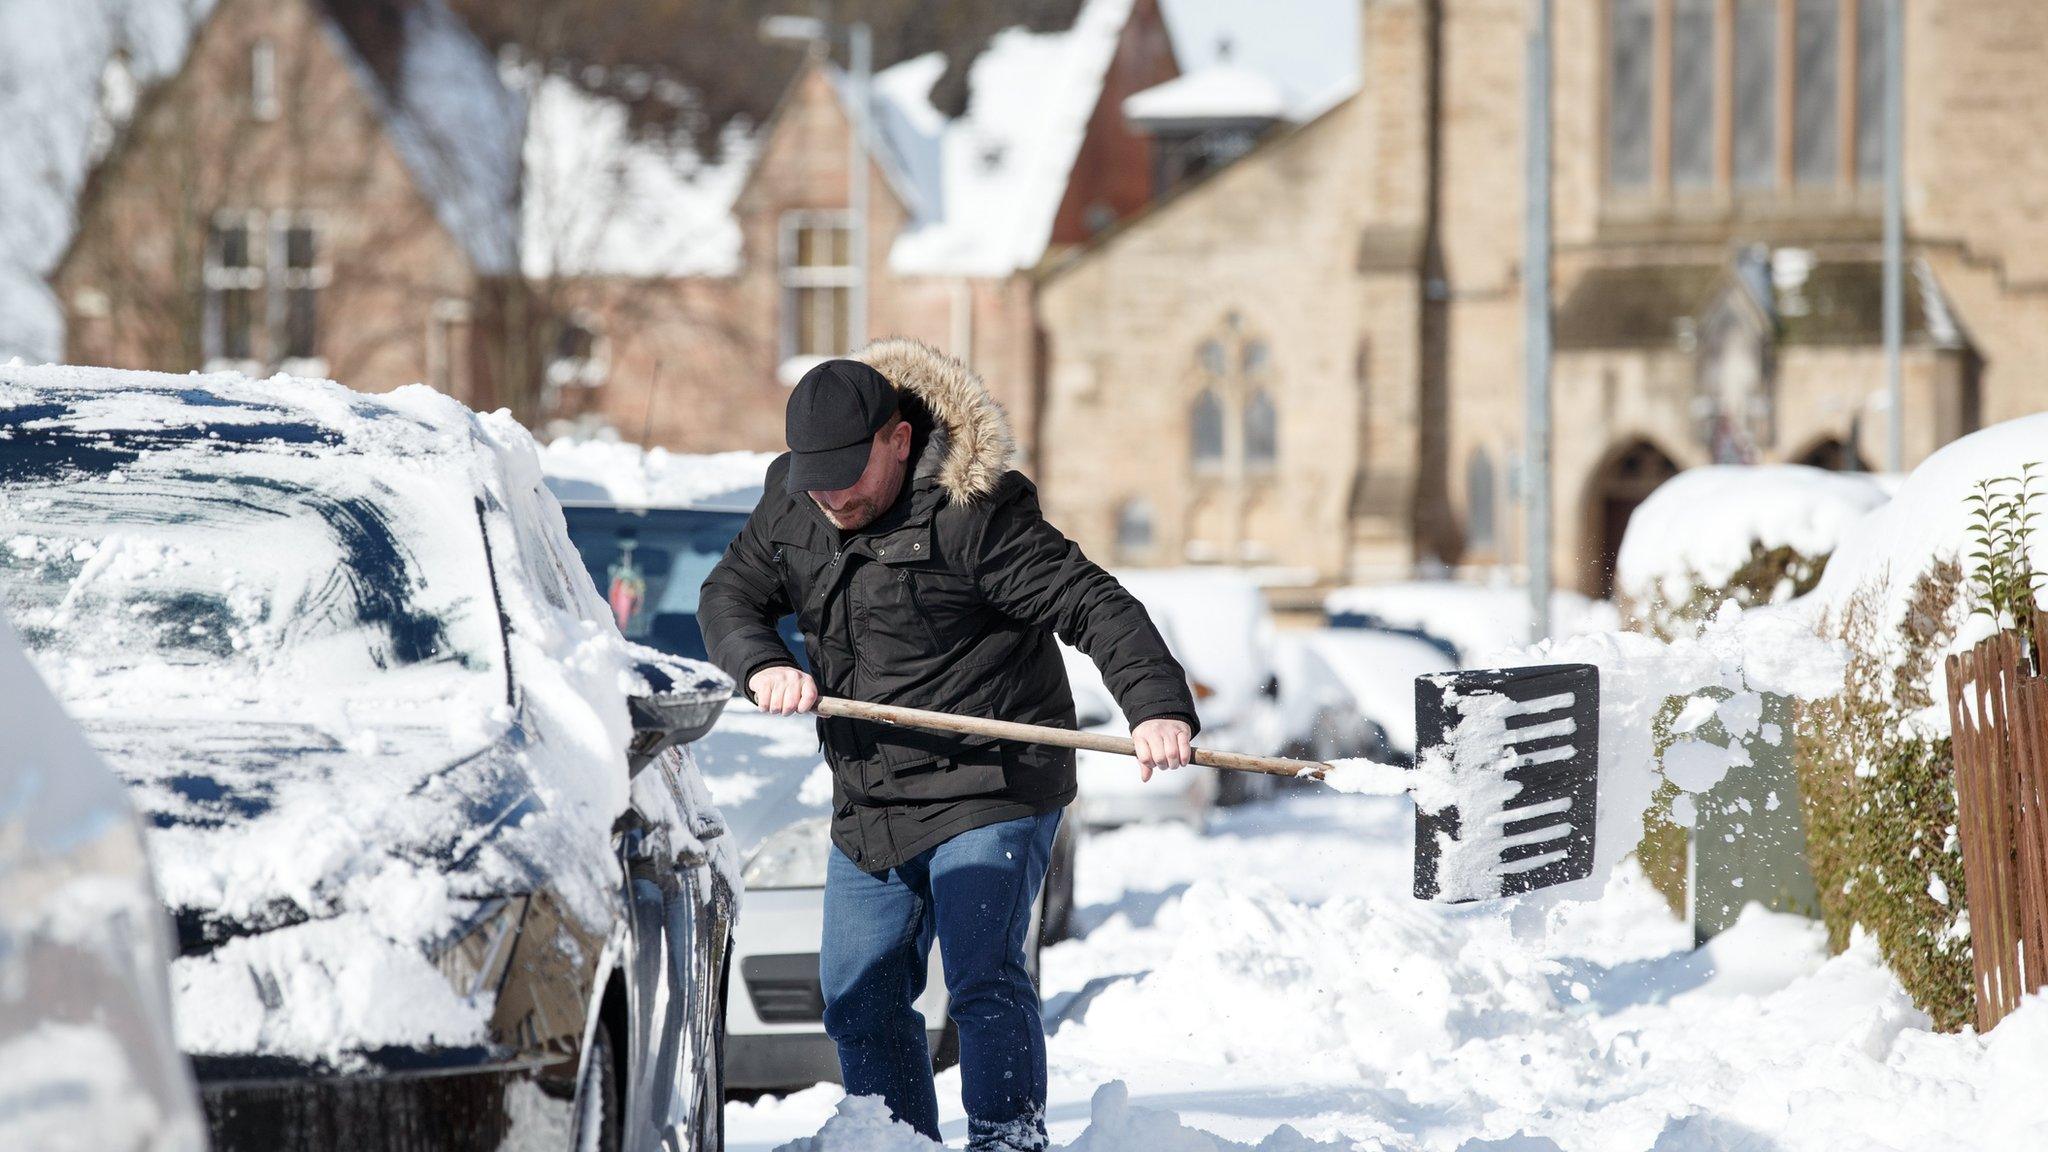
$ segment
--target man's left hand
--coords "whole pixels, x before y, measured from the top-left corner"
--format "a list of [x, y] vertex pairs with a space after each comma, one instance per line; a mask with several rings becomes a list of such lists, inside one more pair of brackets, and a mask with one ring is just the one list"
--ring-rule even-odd
[[1141, 781], [1149, 781], [1155, 769], [1177, 769], [1185, 766], [1192, 761], [1191, 728], [1185, 721], [1162, 717], [1145, 721], [1132, 729], [1131, 735], [1141, 772]]

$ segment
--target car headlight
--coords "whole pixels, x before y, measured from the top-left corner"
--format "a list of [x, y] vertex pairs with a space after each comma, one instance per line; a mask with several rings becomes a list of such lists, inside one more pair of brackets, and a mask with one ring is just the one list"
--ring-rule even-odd
[[495, 991], [502, 981], [527, 910], [528, 896], [516, 895], [487, 899], [449, 936], [429, 946], [429, 958], [450, 982], [459, 996], [472, 997], [487, 991]]
[[790, 824], [765, 839], [749, 858], [742, 872], [743, 882], [748, 889], [773, 889], [821, 887], [825, 884], [828, 855], [832, 849], [828, 818], [817, 817]]

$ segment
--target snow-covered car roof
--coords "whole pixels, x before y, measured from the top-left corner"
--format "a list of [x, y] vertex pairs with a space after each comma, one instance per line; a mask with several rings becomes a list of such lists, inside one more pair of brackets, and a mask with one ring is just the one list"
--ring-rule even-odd
[[736, 451], [707, 454], [680, 453], [607, 439], [560, 438], [548, 443], [539, 456], [548, 487], [561, 502], [612, 505], [625, 508], [696, 508], [726, 511], [751, 511], [760, 500], [765, 473], [776, 454], [764, 452]]
[[[459, 995], [422, 945], [448, 936], [485, 899], [543, 885], [581, 923], [607, 924], [616, 871], [610, 828], [628, 801], [626, 696], [636, 663], [572, 550], [528, 434], [506, 414], [479, 415], [422, 386], [371, 397], [325, 381], [0, 367], [0, 599], [41, 670], [154, 823], [150, 847], [187, 951], [173, 966], [182, 1042], [188, 1051], [334, 1060], [378, 1046], [479, 1044], [491, 1019], [490, 996]], [[709, 694], [731, 688], [709, 665], [690, 665]]]

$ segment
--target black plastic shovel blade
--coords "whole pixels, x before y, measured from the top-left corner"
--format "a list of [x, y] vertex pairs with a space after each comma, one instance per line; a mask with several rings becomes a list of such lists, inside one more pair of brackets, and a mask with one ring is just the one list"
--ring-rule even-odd
[[1467, 671], [1418, 677], [1415, 682], [1418, 754], [1415, 769], [1429, 778], [1418, 785], [1413, 890], [1418, 899], [1457, 903], [1522, 893], [1586, 878], [1592, 871], [1596, 814], [1599, 681], [1596, 665], [1573, 664]]

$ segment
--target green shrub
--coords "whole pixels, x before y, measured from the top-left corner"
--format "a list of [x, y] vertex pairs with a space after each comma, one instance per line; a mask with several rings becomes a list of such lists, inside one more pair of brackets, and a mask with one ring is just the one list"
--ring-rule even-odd
[[1866, 585], [1824, 629], [1848, 647], [1841, 694], [1803, 706], [1796, 731], [1796, 755], [1809, 855], [1832, 948], [1841, 950], [1858, 924], [1874, 935], [1884, 960], [1914, 1000], [1942, 1030], [1956, 1030], [1974, 1019], [1971, 946], [1961, 918], [1966, 898], [1961, 853], [1955, 837], [1956, 797], [1949, 738], [1930, 734], [1914, 716], [1933, 705], [1932, 678], [1942, 674], [1942, 656], [1963, 617], [1962, 570], [1945, 560], [1915, 580], [1898, 635], [1890, 635], [1884, 583]]
[[1750, 556], [1722, 583], [1708, 583], [1698, 572], [1688, 571], [1685, 583], [1689, 590], [1685, 598], [1676, 602], [1666, 599], [1657, 588], [1647, 601], [1621, 596], [1623, 615], [1637, 629], [1665, 640], [1693, 635], [1728, 602], [1745, 609], [1770, 604], [1783, 603], [1814, 589], [1826, 568], [1827, 556], [1808, 556], [1788, 546], [1765, 547], [1761, 542], [1752, 541]]

